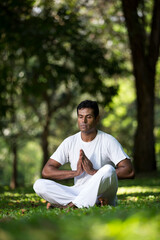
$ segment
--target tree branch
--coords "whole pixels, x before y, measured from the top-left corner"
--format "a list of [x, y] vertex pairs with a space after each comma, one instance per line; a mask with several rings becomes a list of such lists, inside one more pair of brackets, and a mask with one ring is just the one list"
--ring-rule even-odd
[[64, 96], [61, 96], [61, 100], [59, 100], [58, 104], [53, 106], [51, 109], [52, 112], [54, 112], [58, 109], [67, 105], [70, 101], [72, 97], [72, 92], [67, 90], [66, 92], [62, 94]]

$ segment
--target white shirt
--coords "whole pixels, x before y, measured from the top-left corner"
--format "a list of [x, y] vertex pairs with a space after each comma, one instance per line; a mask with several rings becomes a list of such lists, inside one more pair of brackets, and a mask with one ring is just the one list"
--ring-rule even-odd
[[[63, 165], [68, 162], [71, 164], [71, 169], [76, 171], [77, 167], [77, 163], [79, 159], [80, 148], [81, 150], [82, 148], [84, 152], [88, 159], [92, 162], [93, 166], [93, 168], [97, 170], [104, 166], [104, 165], [109, 164], [115, 167], [120, 161], [126, 158], [129, 158], [118, 141], [112, 136], [99, 130], [98, 131], [96, 136], [93, 140], [89, 142], [84, 142], [81, 138], [81, 132], [76, 133], [76, 134], [69, 137], [64, 140], [57, 149], [51, 156], [50, 158], [55, 160], [61, 164], [62, 165]], [[75, 184], [82, 184], [91, 176], [84, 172], [79, 176], [75, 177]]]

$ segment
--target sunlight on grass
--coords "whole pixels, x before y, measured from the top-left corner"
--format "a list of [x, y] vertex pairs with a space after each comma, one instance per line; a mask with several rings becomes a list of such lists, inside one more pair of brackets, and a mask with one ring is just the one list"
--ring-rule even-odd
[[153, 188], [149, 187], [145, 186], [147, 187], [142, 186], [144, 187], [140, 186], [132, 186], [130, 187], [119, 187], [118, 191], [118, 195], [124, 194], [143, 193], [151, 193], [149, 192], [157, 193], [159, 192], [160, 194], [160, 185], [159, 187], [155, 186], [157, 187], [151, 187]]

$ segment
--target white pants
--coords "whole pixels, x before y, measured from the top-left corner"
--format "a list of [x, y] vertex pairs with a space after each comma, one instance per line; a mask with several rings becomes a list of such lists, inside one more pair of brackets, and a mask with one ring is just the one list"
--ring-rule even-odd
[[98, 197], [103, 197], [107, 199], [109, 204], [115, 206], [116, 202], [116, 195], [118, 187], [118, 182], [116, 172], [114, 168], [110, 165], [105, 165], [89, 178], [89, 180], [82, 185], [77, 186], [76, 184], [73, 186], [65, 186], [51, 180], [43, 179], [38, 179], [35, 183], [33, 187], [36, 193], [41, 197], [51, 203], [55, 204], [59, 204], [64, 206], [71, 202], [76, 206], [79, 208], [88, 207], [86, 208], [94, 206], [97, 201]]

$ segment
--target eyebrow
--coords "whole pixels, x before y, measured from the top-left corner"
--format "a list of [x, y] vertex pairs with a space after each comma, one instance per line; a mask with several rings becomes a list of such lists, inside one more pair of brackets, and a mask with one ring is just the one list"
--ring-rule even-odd
[[81, 114], [78, 114], [78, 116], [95, 116], [93, 114], [89, 114], [85, 115]]

